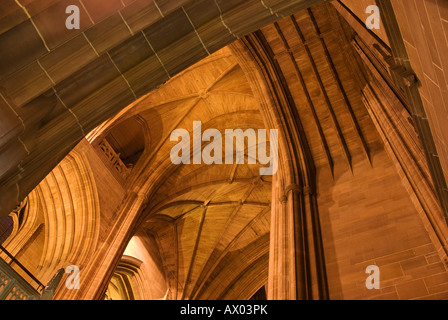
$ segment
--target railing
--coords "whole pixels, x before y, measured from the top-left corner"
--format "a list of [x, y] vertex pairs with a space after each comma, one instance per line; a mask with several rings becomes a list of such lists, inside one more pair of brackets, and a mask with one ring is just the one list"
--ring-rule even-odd
[[[58, 285], [61, 280], [65, 270], [60, 268], [53, 278], [48, 282], [47, 286], [44, 285], [28, 270], [10, 253], [2, 246], [0, 244], [0, 250], [6, 254], [10, 260], [9, 263], [0, 258], [0, 300], [51, 300]], [[37, 289], [30, 284], [18, 273], [11, 266], [14, 262], [30, 279], [37, 284]]]
[[30, 277], [30, 279], [37, 285], [34, 289], [38, 291], [42, 291], [45, 287], [45, 285], [40, 282], [29, 270], [25, 267], [9, 252], [1, 245], [0, 246], [0, 251], [1, 251], [7, 255], [10, 260], [8, 264], [11, 267], [13, 263], [17, 265], [26, 275]]
[[129, 174], [129, 170], [123, 162], [120, 157], [120, 153], [116, 153], [116, 152], [106, 139], [104, 139], [100, 144], [99, 146], [105, 156], [108, 160], [109, 161], [108, 165], [113, 169], [115, 173], [117, 173], [120, 177], [125, 179], [128, 175]]
[[36, 290], [28, 283], [7, 263], [4, 260], [0, 259], [0, 300], [36, 300], [40, 299], [40, 293]]

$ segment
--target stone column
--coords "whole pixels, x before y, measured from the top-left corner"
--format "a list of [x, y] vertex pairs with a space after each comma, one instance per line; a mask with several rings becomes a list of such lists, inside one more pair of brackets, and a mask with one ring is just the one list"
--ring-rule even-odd
[[268, 300], [315, 300], [328, 298], [323, 250], [321, 240], [319, 219], [315, 199], [315, 195], [310, 187], [302, 187], [297, 184], [291, 184], [284, 189], [278, 177], [274, 177], [273, 184], [270, 243], [270, 253], [268, 287]]

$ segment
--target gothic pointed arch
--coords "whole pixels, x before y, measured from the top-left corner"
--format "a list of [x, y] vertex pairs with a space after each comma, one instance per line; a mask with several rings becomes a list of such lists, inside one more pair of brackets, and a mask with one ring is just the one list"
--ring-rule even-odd
[[63, 268], [73, 264], [82, 266], [88, 261], [88, 257], [95, 251], [98, 244], [100, 221], [100, 215], [99, 202], [96, 185], [88, 160], [84, 154], [73, 151], [31, 192], [27, 198], [25, 215], [16, 233], [11, 235], [3, 245], [12, 254], [44, 284], [51, 279], [59, 268]]

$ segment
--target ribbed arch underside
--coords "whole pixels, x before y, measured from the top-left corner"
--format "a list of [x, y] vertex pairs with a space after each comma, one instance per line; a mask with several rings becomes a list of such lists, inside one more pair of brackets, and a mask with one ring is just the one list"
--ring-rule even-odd
[[59, 268], [64, 268], [73, 264], [82, 267], [90, 255], [95, 251], [98, 242], [100, 222], [100, 215], [99, 204], [95, 181], [88, 161], [83, 154], [72, 152], [27, 196], [29, 206], [25, 220], [16, 234], [8, 240], [5, 246], [20, 261], [43, 283], [49, 281]]
[[144, 276], [140, 270], [140, 266], [142, 262], [135, 258], [124, 256], [119, 263], [111, 279], [105, 295], [105, 300], [141, 300], [145, 299], [144, 293], [145, 289], [145, 285]]

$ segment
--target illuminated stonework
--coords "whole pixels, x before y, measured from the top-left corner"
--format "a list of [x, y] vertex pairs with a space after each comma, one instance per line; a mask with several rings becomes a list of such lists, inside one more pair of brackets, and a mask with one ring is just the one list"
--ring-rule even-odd
[[[0, 31], [0, 56], [0, 232], [2, 260], [21, 262], [0, 268], [16, 270], [30, 296], [40, 296], [43, 285], [58, 282], [47, 296], [54, 299], [158, 300], [269, 299], [446, 299], [448, 278], [447, 176], [446, 121], [446, 68], [447, 44], [435, 39], [445, 39], [446, 10], [436, 1], [427, 1], [424, 14], [419, 7], [404, 7], [407, 0], [376, 1], [382, 20], [366, 27], [371, 0], [345, 0], [329, 2], [279, 0], [270, 8], [265, 1], [163, 1], [109, 1], [102, 12], [88, 2], [80, 11], [80, 28], [66, 29], [63, 2], [30, 0], [22, 7], [12, 3]], [[170, 154], [176, 142], [169, 140], [173, 131], [180, 128], [193, 137], [195, 123], [200, 123], [203, 130], [239, 129], [243, 132], [278, 132], [278, 167], [273, 175], [259, 175], [265, 163], [253, 156], [259, 144], [241, 144], [239, 161], [217, 163], [198, 161], [173, 163]], [[183, 148], [193, 157], [206, 151], [216, 159], [225, 159], [225, 148], [206, 149], [216, 141], [210, 137]], [[421, 19], [411, 26], [409, 16]], [[7, 283], [0, 278], [0, 294]], [[49, 16], [58, 10], [63, 12], [61, 17]]]

